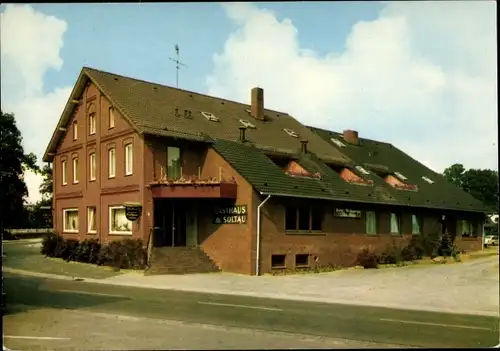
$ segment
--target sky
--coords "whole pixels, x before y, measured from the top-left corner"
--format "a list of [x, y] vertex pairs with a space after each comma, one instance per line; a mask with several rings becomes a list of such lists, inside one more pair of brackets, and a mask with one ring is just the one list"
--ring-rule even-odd
[[[259, 86], [264, 89], [266, 107], [286, 112], [305, 124], [334, 130], [355, 129], [361, 137], [390, 142], [438, 173], [454, 163], [461, 163], [467, 168], [498, 169], [496, 1], [475, 1], [315, 2], [235, 3], [47, 4], [0, 5], [1, 111], [14, 113], [23, 137], [25, 152], [35, 152], [40, 161], [82, 66], [86, 66], [171, 86], [176, 84], [175, 54], [174, 46], [179, 44], [181, 61], [186, 65], [179, 72], [179, 87], [249, 104], [251, 87]], [[25, 175], [30, 203], [39, 200], [40, 176], [28, 171]]]

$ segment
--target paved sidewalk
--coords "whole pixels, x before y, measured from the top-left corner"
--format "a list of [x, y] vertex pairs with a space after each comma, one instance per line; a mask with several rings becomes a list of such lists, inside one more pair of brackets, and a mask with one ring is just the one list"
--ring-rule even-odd
[[[497, 256], [451, 265], [436, 265], [425, 267], [405, 267], [374, 270], [349, 270], [307, 275], [267, 276], [256, 277], [225, 273], [179, 275], [145, 276], [140, 273], [128, 273], [104, 279], [85, 279], [86, 282], [106, 284], [222, 294], [252, 296], [296, 300], [384, 307], [404, 309], [495, 316], [499, 316], [499, 287], [498, 256]], [[69, 279], [74, 278], [28, 272], [27, 274], [48, 278]], [[4, 272], [25, 273], [25, 271], [4, 268]]]

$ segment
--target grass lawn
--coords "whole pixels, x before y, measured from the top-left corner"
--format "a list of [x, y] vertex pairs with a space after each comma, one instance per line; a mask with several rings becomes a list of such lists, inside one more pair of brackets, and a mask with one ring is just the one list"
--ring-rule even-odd
[[40, 252], [41, 240], [36, 240], [2, 241], [4, 257], [2, 259], [2, 263], [4, 267], [34, 272], [63, 275], [68, 276], [85, 278], [102, 279], [118, 275], [123, 273], [113, 271], [112, 268], [76, 262], [66, 262], [60, 259], [50, 258], [44, 257]]

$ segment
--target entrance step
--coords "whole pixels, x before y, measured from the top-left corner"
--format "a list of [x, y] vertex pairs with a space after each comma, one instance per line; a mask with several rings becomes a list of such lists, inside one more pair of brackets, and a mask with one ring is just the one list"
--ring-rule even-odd
[[219, 272], [220, 270], [217, 266], [200, 247], [154, 247], [152, 253], [150, 267], [145, 271], [145, 275], [178, 274], [200, 273]]

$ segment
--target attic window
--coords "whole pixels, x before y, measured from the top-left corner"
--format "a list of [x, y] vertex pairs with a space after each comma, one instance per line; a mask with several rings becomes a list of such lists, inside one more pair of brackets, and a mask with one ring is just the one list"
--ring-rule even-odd
[[331, 138], [330, 140], [339, 147], [346, 147], [346, 145], [339, 140], [335, 138]]
[[433, 184], [434, 182], [434, 181], [427, 177], [423, 176], [422, 175], [422, 179], [430, 184]]
[[257, 127], [249, 121], [247, 120], [240, 119], [239, 122], [244, 126], [248, 128], [256, 129], [255, 128]]
[[212, 114], [213, 113], [207, 112], [202, 111], [201, 114], [208, 120], [214, 122], [218, 122], [219, 120], [219, 118]]
[[284, 128], [283, 130], [290, 136], [297, 138], [300, 136], [294, 131], [292, 129]]
[[406, 177], [400, 173], [398, 172], [394, 172], [394, 175], [399, 178], [399, 179], [405, 181], [403, 180], [407, 180], [407, 177]]
[[370, 172], [366, 170], [366, 169], [361, 166], [357, 166], [354, 168], [363, 174], [368, 175], [370, 174]]

